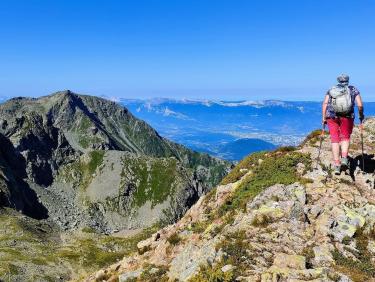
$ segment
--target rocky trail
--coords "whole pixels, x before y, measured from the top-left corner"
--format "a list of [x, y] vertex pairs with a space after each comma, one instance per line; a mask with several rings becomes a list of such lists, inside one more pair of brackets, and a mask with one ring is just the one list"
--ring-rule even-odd
[[358, 128], [354, 129], [350, 168], [339, 176], [334, 176], [329, 166], [331, 158], [329, 136], [325, 136], [322, 147], [321, 158], [317, 161], [319, 142], [319, 132], [312, 133], [301, 146], [294, 148], [283, 148], [273, 152], [253, 154], [239, 163], [218, 187], [201, 198], [185, 215], [181, 220], [158, 231], [148, 239], [138, 243], [138, 252], [109, 267], [92, 274], [86, 281], [257, 281], [265, 282], [278, 281], [375, 281], [375, 187], [374, 181], [375, 159], [375, 119], [368, 119], [365, 123], [364, 135], [365, 143], [365, 171], [361, 170], [360, 132]]

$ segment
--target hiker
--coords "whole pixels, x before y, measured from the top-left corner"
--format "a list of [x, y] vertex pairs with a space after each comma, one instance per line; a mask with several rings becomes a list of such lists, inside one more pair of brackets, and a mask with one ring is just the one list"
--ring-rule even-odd
[[[354, 124], [354, 105], [356, 104], [358, 108], [360, 122], [362, 127], [362, 121], [364, 120], [363, 105], [360, 93], [354, 86], [349, 85], [349, 75], [342, 74], [337, 78], [338, 84], [330, 89], [327, 93], [323, 102], [322, 109], [322, 119], [323, 127], [326, 123], [328, 125], [331, 141], [333, 159], [334, 169], [334, 173], [338, 176], [341, 172], [341, 168], [345, 170], [349, 167], [348, 154], [350, 143], [350, 138]], [[341, 157], [340, 154], [340, 148], [341, 150]]]

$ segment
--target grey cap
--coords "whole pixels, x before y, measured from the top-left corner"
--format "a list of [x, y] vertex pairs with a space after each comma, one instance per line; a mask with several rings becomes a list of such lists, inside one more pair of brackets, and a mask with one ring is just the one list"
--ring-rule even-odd
[[338, 82], [341, 83], [349, 82], [349, 76], [346, 74], [342, 74], [338, 76], [337, 79]]

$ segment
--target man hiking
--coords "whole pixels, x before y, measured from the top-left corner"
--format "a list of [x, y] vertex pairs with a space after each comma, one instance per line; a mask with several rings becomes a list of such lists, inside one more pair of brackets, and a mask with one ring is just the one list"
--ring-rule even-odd
[[[334, 172], [337, 176], [341, 173], [341, 169], [347, 169], [349, 165], [348, 154], [350, 143], [350, 138], [354, 124], [354, 105], [356, 104], [358, 108], [360, 122], [364, 121], [363, 105], [360, 93], [354, 86], [349, 85], [349, 75], [342, 74], [337, 78], [338, 84], [330, 89], [327, 93], [323, 102], [322, 109], [322, 121], [323, 125], [328, 124], [331, 141], [333, 160], [334, 168]], [[341, 150], [341, 156], [340, 153], [340, 148]]]

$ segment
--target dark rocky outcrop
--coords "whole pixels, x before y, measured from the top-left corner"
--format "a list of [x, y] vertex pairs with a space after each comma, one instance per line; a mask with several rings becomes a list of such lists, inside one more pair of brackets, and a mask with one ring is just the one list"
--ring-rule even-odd
[[26, 171], [26, 161], [23, 156], [16, 152], [11, 142], [4, 136], [0, 133], [0, 207], [11, 207], [22, 212], [31, 217], [38, 219], [46, 218], [48, 216], [46, 208], [39, 202], [36, 193], [32, 190], [24, 179], [27, 176]]

